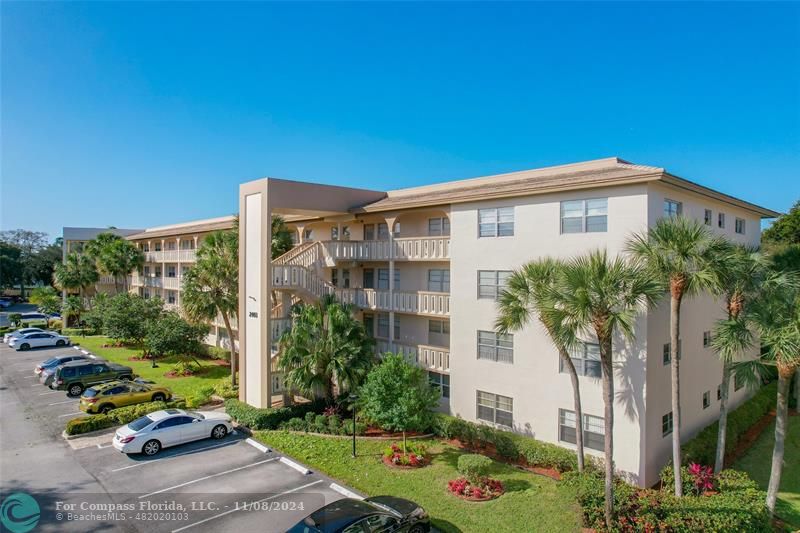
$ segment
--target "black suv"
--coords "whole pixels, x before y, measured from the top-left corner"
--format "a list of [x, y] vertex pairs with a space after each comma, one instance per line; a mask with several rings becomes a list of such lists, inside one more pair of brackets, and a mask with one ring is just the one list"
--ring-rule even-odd
[[80, 396], [86, 388], [96, 384], [112, 380], [132, 380], [134, 376], [133, 369], [129, 367], [110, 362], [87, 361], [74, 361], [57, 367], [54, 377], [50, 385], [51, 390], [66, 390], [69, 396]]

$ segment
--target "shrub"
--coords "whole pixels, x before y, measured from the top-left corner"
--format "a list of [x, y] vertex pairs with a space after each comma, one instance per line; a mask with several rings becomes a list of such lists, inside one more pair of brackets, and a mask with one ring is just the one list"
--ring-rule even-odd
[[320, 412], [324, 406], [324, 401], [317, 401], [278, 408], [256, 408], [234, 398], [230, 398], [225, 401], [226, 412], [240, 424], [254, 430], [265, 430], [276, 429], [281, 423], [296, 417], [304, 416], [308, 413], [314, 414]]
[[67, 422], [65, 432], [69, 435], [76, 435], [98, 430], [105, 429], [119, 425], [123, 425], [152, 412], [169, 408], [183, 408], [186, 404], [181, 400], [167, 402], [148, 402], [125, 407], [118, 408], [111, 411], [106, 415], [100, 414], [87, 417], [81, 417], [73, 419]]
[[209, 358], [220, 360], [230, 361], [230, 350], [221, 347], [213, 346], [205, 346], [205, 352]]
[[[733, 452], [744, 434], [775, 407], [777, 394], [777, 383], [772, 383], [763, 387], [750, 399], [728, 414], [727, 423], [726, 454]], [[682, 446], [682, 456], [685, 463], [697, 463], [709, 465], [714, 465], [718, 430], [718, 421], [706, 427], [696, 436]]]
[[105, 415], [100, 414], [93, 416], [76, 418], [68, 421], [66, 425], [65, 431], [67, 435], [76, 435], [113, 427], [116, 423]]
[[327, 418], [324, 414], [320, 414], [315, 417], [313, 427], [315, 432], [320, 433], [326, 433], [328, 426], [327, 422]]
[[88, 328], [85, 329], [81, 328], [62, 328], [62, 334], [66, 336], [74, 336], [95, 335], [97, 332]]
[[186, 398], [187, 407], [191, 408], [195, 408], [205, 404], [209, 402], [213, 393], [214, 395], [214, 387], [210, 386], [206, 386], [196, 391], [192, 394]]
[[238, 388], [234, 387], [229, 380], [224, 380], [217, 383], [214, 387], [214, 393], [224, 399], [233, 398], [238, 398]]
[[492, 463], [491, 459], [485, 456], [477, 454], [465, 454], [458, 457], [457, 470], [472, 483], [476, 483], [482, 478], [486, 476]]
[[63, 326], [63, 321], [61, 320], [55, 319], [50, 321], [50, 330], [62, 330]]
[[304, 420], [300, 418], [296, 417], [280, 424], [280, 428], [292, 431], [308, 431], [308, 426]]

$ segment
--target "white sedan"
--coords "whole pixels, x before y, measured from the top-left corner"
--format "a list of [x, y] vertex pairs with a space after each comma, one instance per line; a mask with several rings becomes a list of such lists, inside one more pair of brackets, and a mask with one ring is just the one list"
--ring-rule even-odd
[[9, 346], [18, 351], [24, 351], [33, 348], [55, 346], [59, 347], [70, 345], [70, 338], [55, 333], [45, 331], [41, 332], [28, 333], [19, 337], [12, 337], [9, 342]]
[[3, 339], [4, 343], [8, 344], [12, 338], [19, 337], [29, 333], [33, 333], [44, 332], [45, 330], [38, 328], [23, 328], [4, 334]]
[[180, 409], [167, 409], [148, 414], [118, 429], [112, 442], [115, 449], [123, 453], [142, 453], [148, 456], [156, 455], [161, 449], [185, 443], [208, 438], [222, 439], [233, 430], [230, 416], [224, 413], [209, 411], [188, 411]]

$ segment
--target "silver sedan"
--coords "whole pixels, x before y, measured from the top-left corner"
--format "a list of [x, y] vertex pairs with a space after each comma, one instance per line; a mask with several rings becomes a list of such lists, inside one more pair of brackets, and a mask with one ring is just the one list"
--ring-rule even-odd
[[118, 429], [112, 442], [115, 449], [123, 453], [142, 453], [149, 456], [156, 455], [161, 449], [185, 443], [208, 438], [222, 439], [233, 430], [230, 416], [224, 413], [209, 411], [188, 411], [180, 409], [168, 409], [151, 413], [136, 420]]

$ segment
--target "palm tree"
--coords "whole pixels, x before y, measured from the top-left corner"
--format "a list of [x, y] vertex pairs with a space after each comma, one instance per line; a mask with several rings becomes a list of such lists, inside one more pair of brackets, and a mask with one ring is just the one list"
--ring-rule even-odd
[[284, 218], [278, 215], [273, 215], [271, 221], [271, 258], [274, 259], [289, 251], [293, 246], [290, 231], [286, 225]]
[[585, 255], [574, 258], [565, 263], [561, 275], [556, 278], [555, 290], [559, 296], [557, 304], [545, 311], [545, 320], [554, 324], [561, 324], [557, 331], [561, 342], [568, 345], [572, 341], [573, 332], [596, 336], [600, 349], [604, 406], [605, 505], [605, 521], [610, 530], [613, 516], [613, 433], [614, 409], [613, 336], [620, 333], [627, 339], [633, 338], [636, 318], [638, 314], [655, 302], [664, 288], [648, 274], [640, 264], [626, 261], [620, 257], [608, 258], [606, 251], [595, 251]]
[[55, 290], [49, 286], [39, 287], [32, 290], [30, 294], [29, 301], [37, 305], [39, 311], [46, 316], [46, 328], [49, 329], [50, 325], [51, 315], [55, 313], [60, 309], [61, 301]]
[[119, 292], [119, 279], [122, 278], [125, 293], [128, 289], [127, 277], [132, 271], [140, 269], [144, 262], [144, 254], [131, 242], [117, 235], [110, 233], [101, 233], [93, 240], [87, 243], [84, 249], [87, 255], [95, 260], [99, 270], [114, 277], [115, 292]]
[[292, 327], [283, 334], [279, 343], [280, 356], [278, 362], [279, 369], [285, 373], [287, 383], [306, 395], [323, 396], [329, 405], [334, 402], [334, 389], [338, 388], [339, 392], [354, 390], [364, 379], [375, 360], [373, 348], [374, 341], [368, 336], [362, 323], [354, 318], [352, 306], [339, 302], [332, 296], [325, 296], [317, 304], [300, 304], [293, 309]]
[[506, 281], [506, 287], [500, 296], [498, 304], [498, 316], [495, 323], [496, 330], [502, 334], [523, 329], [534, 318], [538, 318], [556, 347], [564, 367], [569, 373], [572, 385], [575, 417], [577, 421], [576, 442], [576, 450], [578, 470], [582, 472], [584, 468], [584, 450], [582, 424], [583, 418], [578, 375], [568, 351], [575, 342], [565, 343], [564, 338], [576, 340], [574, 331], [559, 331], [564, 325], [550, 320], [553, 316], [552, 310], [558, 300], [559, 295], [554, 289], [557, 277], [561, 274], [563, 263], [550, 257], [530, 262], [512, 273]]
[[53, 277], [56, 287], [62, 290], [77, 290], [81, 299], [83, 299], [85, 288], [94, 284], [98, 281], [99, 277], [94, 260], [87, 256], [74, 252], [68, 254], [64, 263], [55, 265]]
[[181, 295], [181, 307], [189, 319], [198, 322], [212, 322], [217, 316], [221, 316], [230, 341], [231, 377], [232, 384], [235, 386], [237, 382], [238, 356], [236, 350], [231, 319], [236, 318], [238, 311], [238, 233], [234, 231], [219, 231], [210, 234], [205, 238], [197, 251], [196, 262], [183, 277], [183, 287]]
[[752, 247], [727, 243], [725, 250], [720, 250], [714, 261], [714, 270], [717, 277], [717, 285], [722, 289], [727, 316], [727, 320], [719, 321], [712, 339], [711, 345], [718, 354], [723, 363], [722, 378], [720, 389], [720, 410], [714, 470], [718, 474], [723, 469], [725, 452], [728, 408], [728, 398], [733, 364], [742, 355], [744, 347], [740, 336], [741, 328], [734, 327], [744, 308], [746, 301], [757, 292], [766, 272], [766, 262], [756, 247]]
[[673, 420], [672, 444], [675, 475], [674, 493], [678, 497], [682, 496], [681, 457], [680, 358], [680, 317], [683, 298], [708, 290], [717, 291], [716, 279], [713, 260], [719, 252], [727, 248], [721, 238], [714, 237], [704, 225], [690, 218], [678, 216], [659, 219], [646, 233], [635, 235], [628, 241], [628, 250], [634, 258], [642, 262], [653, 277], [669, 289], [670, 297], [670, 336], [671, 392]]
[[64, 325], [66, 326], [71, 316], [76, 318], [76, 323], [80, 323], [80, 317], [85, 309], [81, 298], [70, 294], [62, 303], [62, 312], [65, 321]]

